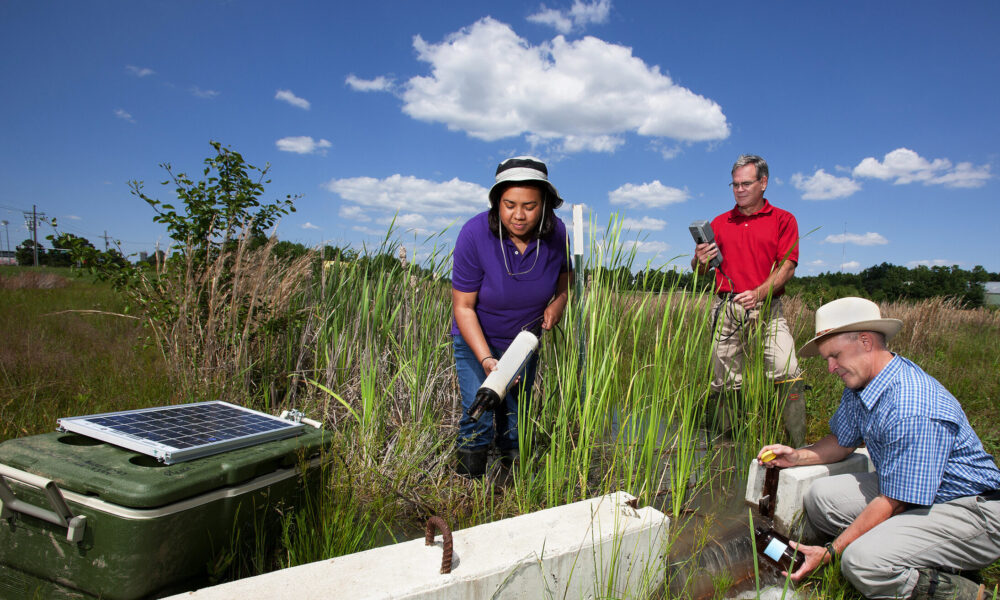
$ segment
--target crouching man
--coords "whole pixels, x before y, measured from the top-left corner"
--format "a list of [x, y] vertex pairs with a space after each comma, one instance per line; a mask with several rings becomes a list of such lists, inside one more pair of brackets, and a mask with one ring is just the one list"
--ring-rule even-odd
[[1000, 557], [1000, 472], [992, 456], [987, 454], [957, 400], [943, 386], [914, 363], [887, 350], [886, 341], [901, 329], [901, 320], [882, 318], [877, 304], [860, 298], [841, 298], [820, 307], [816, 313], [815, 337], [797, 352], [802, 357], [821, 355], [830, 371], [841, 378], [845, 386], [839, 407], [829, 423], [832, 433], [812, 445], [797, 449], [781, 445], [764, 446], [757, 458], [770, 451], [777, 456], [765, 466], [787, 467], [838, 462], [865, 443], [875, 468], [873, 473], [836, 475], [814, 482], [804, 499], [806, 516], [814, 527], [832, 539], [824, 546], [798, 546], [806, 561], [791, 577], [796, 582], [840, 554], [842, 574], [867, 598], [918, 599], [975, 599], [983, 596], [983, 588], [959, 573], [984, 568]]

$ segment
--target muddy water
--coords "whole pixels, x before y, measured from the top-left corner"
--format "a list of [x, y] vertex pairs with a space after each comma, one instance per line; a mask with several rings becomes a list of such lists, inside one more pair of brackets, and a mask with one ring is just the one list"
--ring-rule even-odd
[[[746, 455], [730, 443], [710, 440], [707, 433], [701, 432], [698, 436], [694, 462], [697, 466], [688, 479], [685, 507], [681, 514], [670, 521], [670, 546], [665, 567], [665, 583], [661, 598], [689, 598], [699, 600], [718, 598], [757, 598], [759, 581], [761, 598], [782, 599], [784, 577], [760, 560], [756, 568], [760, 578], [755, 577], [755, 552], [752, 541], [751, 512], [755, 524], [770, 524], [744, 501], [747, 472]], [[669, 470], [674, 458], [670, 451], [676, 436], [667, 427], [661, 427], [657, 434], [657, 445], [662, 448], [660, 490], [651, 505], [665, 514], [671, 515], [672, 490], [666, 489], [671, 479]], [[423, 533], [422, 525], [410, 524], [393, 530], [393, 539], [386, 539], [385, 543], [421, 537]], [[612, 440], [626, 438], [629, 445], [641, 445], [642, 440], [611, 432]], [[595, 486], [605, 472], [597, 468], [593, 474]], [[790, 588], [783, 596], [787, 599], [796, 598]]]
[[[681, 515], [671, 520], [670, 533], [671, 543], [666, 565], [664, 597], [701, 599], [722, 598], [756, 598], [759, 585], [761, 598], [781, 598], [785, 581], [779, 572], [761, 561], [756, 561], [751, 524], [771, 524], [744, 500], [748, 464], [743, 464], [745, 453], [725, 442], [710, 442], [703, 432], [697, 451], [699, 466], [689, 480], [693, 486], [688, 492], [689, 498]], [[667, 514], [671, 513], [669, 492], [660, 496], [653, 506]], [[669, 452], [665, 452], [661, 469], [669, 469], [671, 460]], [[795, 598], [793, 589], [783, 595], [787, 599]], [[670, 481], [669, 473], [661, 481]]]

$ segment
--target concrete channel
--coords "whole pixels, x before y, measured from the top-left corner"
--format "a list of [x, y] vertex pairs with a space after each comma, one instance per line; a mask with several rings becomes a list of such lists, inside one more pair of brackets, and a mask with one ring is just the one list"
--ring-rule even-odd
[[669, 518], [651, 507], [635, 508], [635, 499], [624, 491], [604, 496], [453, 532], [451, 572], [442, 574], [443, 539], [437, 535], [429, 547], [423, 538], [300, 566], [172, 596], [171, 600], [264, 600], [339, 597], [357, 599], [502, 599], [550, 597], [584, 599], [603, 597], [644, 598], [662, 585], [664, 553], [668, 536]]
[[[435, 534], [430, 545], [422, 538], [171, 596], [168, 600], [285, 600], [336, 596], [357, 600], [396, 599], [492, 599], [550, 597], [590, 599], [601, 597], [634, 598], [654, 597], [663, 584], [670, 521], [665, 514], [651, 507], [636, 508], [636, 499], [623, 491], [604, 496], [461, 530], [451, 533], [450, 572], [443, 573], [444, 536]], [[813, 481], [829, 475], [872, 470], [869, 457], [863, 449], [837, 464], [781, 469], [774, 490], [765, 486], [766, 469], [755, 460], [748, 467], [745, 503], [757, 507], [767, 494], [768, 510], [775, 529], [793, 539], [812, 542], [817, 537], [802, 517], [802, 498]], [[761, 597], [795, 598], [794, 591], [773, 587], [761, 590]], [[729, 556], [719, 562], [718, 569], [734, 567]], [[752, 552], [752, 543], [743, 553]]]

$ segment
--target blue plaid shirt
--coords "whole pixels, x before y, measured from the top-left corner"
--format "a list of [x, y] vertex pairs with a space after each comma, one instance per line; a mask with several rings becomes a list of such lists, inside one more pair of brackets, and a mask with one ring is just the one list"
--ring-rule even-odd
[[896, 500], [919, 505], [931, 505], [1000, 488], [1000, 472], [992, 457], [984, 449], [957, 400], [936, 380], [911, 361], [896, 355], [882, 371], [860, 391], [845, 389], [839, 407], [830, 422], [830, 428], [842, 447], [856, 447], [865, 443], [878, 475], [881, 493]]

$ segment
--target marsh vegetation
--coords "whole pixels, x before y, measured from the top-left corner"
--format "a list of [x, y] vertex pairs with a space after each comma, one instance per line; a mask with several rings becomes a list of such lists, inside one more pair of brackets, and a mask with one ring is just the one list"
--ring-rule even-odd
[[[269, 248], [237, 243], [198, 270], [188, 261], [170, 262], [141, 275], [158, 312], [144, 311], [104, 283], [46, 270], [44, 280], [28, 269], [3, 274], [2, 321], [0, 436], [5, 439], [51, 431], [58, 417], [218, 398], [270, 412], [294, 407], [325, 423], [333, 438], [320, 492], [299, 510], [283, 515], [281, 534], [255, 539], [251, 549], [227, 558], [219, 576], [231, 578], [351, 552], [414, 536], [427, 516], [441, 515], [456, 529], [624, 489], [672, 515], [672, 535], [710, 537], [699, 490], [738, 494], [746, 466], [760, 444], [783, 437], [777, 398], [766, 381], [749, 366], [747, 399], [730, 443], [714, 442], [703, 434], [704, 399], [708, 392], [710, 323], [707, 298], [676, 289], [624, 294], [599, 276], [589, 278], [582, 302], [572, 301], [561, 326], [544, 340], [533, 402], [521, 408], [521, 461], [511, 484], [501, 487], [491, 477], [475, 482], [453, 475], [453, 450], [460, 408], [448, 334], [450, 299], [448, 283], [439, 278], [448, 256], [435, 257], [428, 271], [397, 260], [399, 247], [389, 242], [368, 257], [326, 265], [313, 253], [286, 262], [274, 258]], [[1000, 312], [962, 309], [945, 299], [883, 304], [883, 312], [907, 323], [893, 348], [921, 363], [959, 397], [988, 450], [995, 455], [1000, 443], [995, 407], [1000, 390]], [[818, 365], [807, 364], [810, 439], [820, 438], [839, 399], [840, 385]], [[791, 297], [785, 307], [797, 340], [808, 338], [812, 309]], [[809, 585], [846, 597], [852, 593], [836, 575], [827, 575]], [[595, 260], [631, 260], [594, 252]]]
[[[544, 338], [532, 401], [519, 407], [520, 459], [512, 479], [503, 486], [494, 473], [479, 481], [454, 474], [454, 449], [461, 406], [451, 353], [449, 251], [436, 237], [418, 241], [423, 253], [419, 265], [406, 260], [394, 231], [375, 249], [282, 253], [278, 240], [263, 238], [245, 207], [256, 206], [265, 170], [249, 181], [240, 156], [218, 146], [206, 169], [236, 175], [209, 179], [208, 187], [171, 174], [188, 214], [146, 196], [139, 183], [132, 188], [177, 235], [177, 253], [153, 265], [133, 268], [105, 261], [83, 247], [80, 262], [108, 266], [95, 277], [64, 269], [8, 269], [0, 274], [0, 441], [51, 431], [60, 417], [218, 398], [274, 414], [292, 407], [323, 423], [331, 438], [323, 470], [309, 475], [316, 486], [304, 505], [277, 515], [281, 528], [256, 527], [241, 550], [223, 555], [211, 571], [219, 578], [234, 578], [354, 552], [418, 535], [427, 518], [436, 514], [456, 529], [622, 490], [671, 515], [671, 544], [682, 539], [696, 551], [718, 534], [712, 510], [738, 499], [748, 463], [762, 444], [784, 439], [779, 400], [760, 363], [746, 365], [743, 400], [729, 440], [705, 434], [710, 373], [710, 296], [699, 292], [705, 282], [686, 282], [635, 262], [614, 223], [590, 241], [582, 296], [573, 294], [561, 324]], [[892, 348], [918, 362], [957, 396], [989, 452], [1000, 452], [1000, 422], [995, 418], [1000, 386], [1000, 311], [961, 308], [957, 300], [882, 303], [882, 313], [906, 323]], [[806, 363], [809, 441], [821, 437], [840, 397], [840, 383], [818, 363]], [[799, 344], [811, 336], [814, 307], [795, 295], [784, 302], [785, 315]], [[832, 568], [802, 588], [818, 597], [857, 597]], [[643, 291], [621, 291], [622, 272], [635, 273]], [[736, 581], [722, 577], [713, 585], [720, 596]], [[221, 207], [205, 209], [206, 188]], [[1000, 579], [995, 568], [986, 574], [991, 586]], [[597, 595], [614, 595], [614, 581]], [[651, 587], [645, 594], [655, 598], [664, 592]]]

